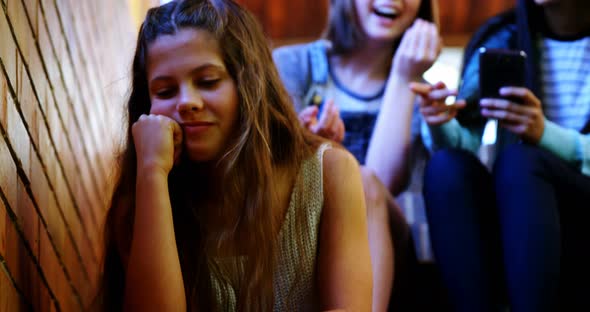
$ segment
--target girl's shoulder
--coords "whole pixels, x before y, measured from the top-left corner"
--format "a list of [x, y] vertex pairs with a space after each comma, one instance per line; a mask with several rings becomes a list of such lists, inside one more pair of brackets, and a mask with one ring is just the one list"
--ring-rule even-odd
[[360, 172], [360, 165], [354, 156], [344, 148], [338, 146], [336, 147], [329, 147], [322, 151], [322, 166], [324, 185], [329, 187], [324, 191], [329, 192], [330, 190], [329, 186], [337, 184], [343, 181], [347, 181], [351, 174], [351, 173]]
[[273, 59], [281, 77], [285, 82], [296, 81], [305, 86], [309, 84], [313, 78], [314, 72], [318, 71], [317, 67], [326, 67], [321, 70], [327, 72], [327, 53], [330, 47], [329, 41], [323, 40], [318, 40], [312, 42], [295, 44], [279, 47], [273, 50]]
[[279, 74], [288, 92], [292, 98], [297, 112], [305, 107], [307, 98], [313, 86], [326, 84], [328, 74], [328, 59], [327, 54], [330, 48], [330, 43], [322, 39], [311, 42], [295, 44], [279, 47], [273, 51], [273, 58]]
[[311, 56], [314, 51], [319, 51], [325, 53], [329, 50], [330, 46], [329, 40], [320, 39], [315, 41], [281, 46], [274, 49], [272, 53], [275, 64], [280, 68], [287, 66], [302, 66], [309, 65]]
[[492, 17], [487, 20], [484, 24], [480, 26], [470, 39], [465, 48], [463, 65], [465, 66], [478, 50], [480, 47], [484, 46], [494, 48], [506, 48], [509, 46], [514, 44], [516, 33], [516, 10], [510, 10]]

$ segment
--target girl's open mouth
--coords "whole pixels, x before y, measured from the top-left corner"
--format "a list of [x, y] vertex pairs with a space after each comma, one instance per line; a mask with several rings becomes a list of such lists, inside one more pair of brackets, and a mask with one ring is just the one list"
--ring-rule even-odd
[[384, 18], [393, 19], [397, 18], [399, 16], [399, 12], [395, 9], [390, 7], [374, 7], [372, 12], [379, 16]]

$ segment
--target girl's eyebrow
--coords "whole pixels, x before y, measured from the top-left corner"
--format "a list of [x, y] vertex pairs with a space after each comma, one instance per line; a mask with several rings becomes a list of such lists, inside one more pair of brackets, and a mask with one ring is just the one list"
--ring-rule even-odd
[[[190, 73], [192, 75], [196, 74], [196, 73], [210, 69], [217, 70], [221, 72], [225, 72], [226, 71], [224, 66], [218, 64], [212, 63], [205, 63], [193, 69]], [[166, 80], [170, 78], [171, 77], [166, 75], [163, 75], [155, 77], [149, 81], [152, 82], [160, 80]]]

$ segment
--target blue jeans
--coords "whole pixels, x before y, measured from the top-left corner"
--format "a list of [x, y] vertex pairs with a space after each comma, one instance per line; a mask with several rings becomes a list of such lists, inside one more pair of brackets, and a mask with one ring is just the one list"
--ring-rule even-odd
[[590, 311], [590, 301], [584, 296], [590, 296], [590, 252], [585, 252], [590, 246], [590, 203], [590, 178], [547, 151], [526, 144], [517, 144], [506, 148], [500, 153], [491, 174], [473, 154], [462, 150], [443, 150], [434, 154], [425, 171], [424, 195], [434, 254], [452, 303], [457, 311], [499, 311], [505, 303], [509, 303], [512, 312], [533, 311], [555, 311], [574, 305], [578, 311]]

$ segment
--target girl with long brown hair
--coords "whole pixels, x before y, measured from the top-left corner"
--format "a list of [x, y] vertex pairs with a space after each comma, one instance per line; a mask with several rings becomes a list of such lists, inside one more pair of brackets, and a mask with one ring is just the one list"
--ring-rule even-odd
[[121, 157], [120, 177], [114, 193], [106, 224], [106, 252], [102, 301], [108, 309], [175, 311], [264, 311], [345, 309], [365, 312], [371, 308], [371, 267], [368, 243], [366, 213], [359, 167], [353, 156], [344, 150], [333, 148], [300, 127], [296, 114], [275, 68], [262, 30], [252, 15], [231, 0], [186, 0], [172, 2], [149, 11], [140, 31], [133, 66], [132, 90], [128, 103], [128, 122], [127, 143]]

